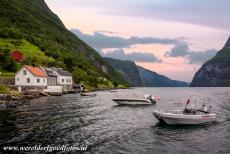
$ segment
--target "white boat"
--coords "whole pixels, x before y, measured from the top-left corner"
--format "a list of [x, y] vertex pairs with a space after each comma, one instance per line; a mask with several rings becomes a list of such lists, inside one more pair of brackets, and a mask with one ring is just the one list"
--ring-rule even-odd
[[83, 96], [89, 96], [93, 97], [96, 96], [96, 93], [86, 92], [80, 92], [80, 95]]
[[107, 90], [110, 92], [118, 92], [115, 90]]
[[186, 125], [190, 124], [191, 125], [196, 124], [200, 124], [204, 123], [213, 122], [217, 120], [216, 114], [212, 113], [208, 113], [201, 110], [193, 111], [195, 112], [186, 113], [185, 114], [183, 110], [165, 111], [167, 112], [161, 111], [156, 110], [156, 111], [153, 112], [153, 115], [161, 122], [163, 122], [170, 125]]
[[121, 98], [111, 99], [119, 105], [151, 105], [156, 103], [156, 101], [154, 97], [155, 96], [150, 96], [149, 94], [147, 98], [146, 96], [148, 95], [145, 95], [145, 98], [142, 99], [138, 98]]

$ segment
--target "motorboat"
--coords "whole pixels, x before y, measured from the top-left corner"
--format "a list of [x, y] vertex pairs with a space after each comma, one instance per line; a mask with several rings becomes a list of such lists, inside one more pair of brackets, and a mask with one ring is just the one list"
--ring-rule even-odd
[[154, 96], [150, 95], [145, 95], [145, 97], [143, 98], [119, 98], [111, 99], [119, 105], [136, 105], [134, 106], [139, 105], [151, 105], [156, 103], [157, 102]]
[[93, 97], [96, 96], [96, 93], [86, 92], [80, 92], [80, 95], [83, 96], [89, 96]]
[[110, 92], [118, 92], [115, 90], [107, 90]]
[[[153, 112], [153, 115], [161, 122], [171, 125], [188, 125], [201, 124], [211, 122], [213, 122], [217, 120], [216, 114], [212, 113], [210, 113], [210, 110], [209, 110], [203, 106], [203, 108], [199, 109], [194, 108], [188, 109], [187, 106], [189, 102], [189, 99], [184, 110], [179, 110], [165, 111], [161, 111], [157, 110]], [[210, 108], [211, 110], [211, 105]]]
[[197, 111], [195, 112], [197, 113], [184, 113], [183, 110], [177, 110], [169, 111], [163, 112], [165, 111], [159, 111], [157, 110], [153, 112], [153, 115], [161, 122], [171, 125], [185, 125], [192, 124], [190, 125], [196, 124], [200, 124], [204, 123], [213, 122], [217, 120], [216, 114], [212, 113], [205, 113]]

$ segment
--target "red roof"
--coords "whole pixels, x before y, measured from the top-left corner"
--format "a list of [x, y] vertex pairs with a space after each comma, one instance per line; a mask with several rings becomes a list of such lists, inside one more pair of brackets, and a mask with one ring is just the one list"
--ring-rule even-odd
[[23, 55], [24, 57], [23, 53], [22, 53], [19, 51], [13, 51], [11, 54], [12, 58], [16, 61], [22, 61], [23, 59]]
[[24, 67], [31, 72], [34, 76], [41, 77], [46, 77], [46, 73], [41, 69], [37, 67], [27, 66], [25, 65]]

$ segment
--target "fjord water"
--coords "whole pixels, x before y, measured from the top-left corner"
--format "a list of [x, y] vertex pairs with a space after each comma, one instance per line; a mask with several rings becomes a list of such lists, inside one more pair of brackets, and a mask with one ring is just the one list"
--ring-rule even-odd
[[[67, 146], [88, 145], [88, 153], [182, 153], [230, 153], [230, 88], [136, 88], [132, 89], [126, 89], [115, 92], [97, 92], [97, 97], [82, 97], [76, 94], [63, 95], [62, 97], [43, 97], [35, 100], [29, 105], [16, 109], [4, 111], [0, 111], [0, 146], [24, 146], [45, 145], [60, 146], [65, 145]], [[184, 107], [187, 97], [196, 102], [197, 106], [207, 103], [212, 105], [212, 111], [218, 115], [218, 122], [214, 123], [194, 126], [170, 126], [160, 125], [152, 114], [153, 110], [158, 109], [181, 109]], [[116, 105], [117, 104], [110, 99], [120, 97], [143, 97], [144, 94], [153, 94], [160, 98], [160, 102], [155, 105], [149, 106], [131, 107], [125, 106], [121, 107]]]

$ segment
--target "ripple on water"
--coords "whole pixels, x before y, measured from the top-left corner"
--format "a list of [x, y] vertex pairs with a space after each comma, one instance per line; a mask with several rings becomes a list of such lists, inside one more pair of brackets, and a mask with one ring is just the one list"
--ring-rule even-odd
[[[47, 145], [68, 145], [87, 144], [89, 147], [89, 152], [98, 153], [185, 153], [230, 153], [230, 117], [230, 88], [135, 88], [137, 89], [120, 90], [116, 93], [104, 92], [97, 92], [97, 97], [83, 97], [73, 94], [60, 97], [44, 97], [33, 100], [32, 104], [15, 110], [3, 111], [0, 112], [0, 145], [34, 145], [38, 144]], [[211, 104], [214, 112], [218, 114], [218, 122], [213, 124], [200, 125], [196, 126], [168, 126], [159, 124], [152, 114], [153, 110], [158, 109], [174, 109], [183, 108], [188, 97], [192, 100], [196, 100], [197, 105], [201, 105], [205, 103]], [[116, 105], [111, 99], [115, 97], [130, 97], [135, 95], [141, 97], [146, 93], [155, 95], [161, 98], [161, 101], [156, 105], [145, 107], [121, 107]]]

